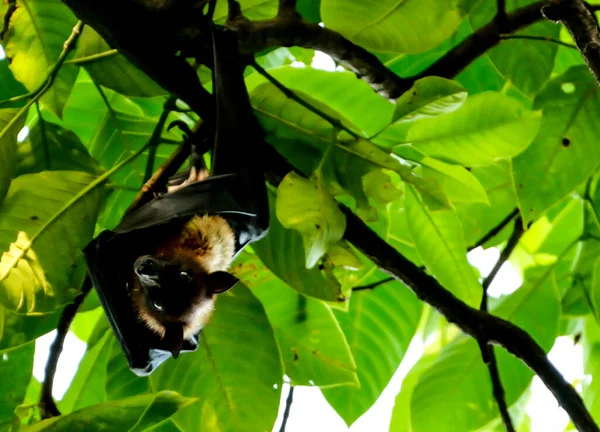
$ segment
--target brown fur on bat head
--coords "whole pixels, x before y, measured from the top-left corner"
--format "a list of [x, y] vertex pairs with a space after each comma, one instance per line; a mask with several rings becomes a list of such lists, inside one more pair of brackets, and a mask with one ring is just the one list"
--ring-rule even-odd
[[131, 292], [132, 299], [141, 320], [162, 339], [174, 358], [178, 357], [185, 339], [199, 332], [209, 319], [212, 313], [216, 295], [224, 292], [233, 287], [238, 281], [236, 277], [224, 271], [207, 272], [194, 257], [181, 252], [169, 257], [162, 255], [142, 255], [134, 263], [133, 288]]

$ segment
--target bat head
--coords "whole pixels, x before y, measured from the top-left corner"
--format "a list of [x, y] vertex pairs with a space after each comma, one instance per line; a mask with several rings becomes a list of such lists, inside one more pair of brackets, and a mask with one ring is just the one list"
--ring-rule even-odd
[[160, 335], [175, 359], [178, 355], [185, 339], [198, 332], [208, 320], [212, 312], [215, 296], [232, 288], [239, 281], [236, 277], [224, 271], [205, 272], [195, 260], [180, 256], [166, 258], [160, 256], [142, 255], [134, 263], [134, 280], [132, 296], [140, 317], [150, 329]]

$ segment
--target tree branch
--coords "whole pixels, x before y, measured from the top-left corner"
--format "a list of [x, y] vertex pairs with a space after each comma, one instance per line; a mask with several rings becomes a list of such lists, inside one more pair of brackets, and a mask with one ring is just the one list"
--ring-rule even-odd
[[[339, 204], [346, 216], [347, 223], [344, 238], [352, 244], [384, 272], [408, 286], [418, 297], [436, 309], [450, 322], [455, 324], [464, 332], [477, 340], [482, 340], [499, 345], [524, 362], [533, 372], [537, 374], [568, 414], [579, 432], [600, 432], [576, 390], [568, 383], [548, 359], [545, 352], [529, 334], [517, 326], [505, 320], [468, 306], [440, 285], [437, 280], [423, 271], [381, 238], [347, 207]], [[276, 187], [289, 171], [296, 169], [272, 147], [267, 145], [266, 156], [268, 169], [267, 177]]]
[[287, 396], [286, 401], [285, 409], [283, 415], [281, 427], [280, 426], [279, 432], [285, 432], [289, 418], [293, 401], [294, 391], [295, 387], [294, 386], [290, 384], [290, 388]]
[[600, 82], [600, 32], [594, 10], [581, 0], [550, 0], [548, 5], [544, 6], [542, 10], [544, 16], [553, 21], [562, 23], [567, 28], [574, 40], [584, 60], [595, 77], [598, 82]]
[[[492, 385], [493, 394], [499, 409], [501, 416], [507, 432], [515, 432], [505, 399], [505, 392], [501, 381], [496, 357], [494, 352], [494, 348], [484, 339], [477, 339], [483, 361], [488, 368]], [[516, 217], [514, 224], [514, 229], [505, 247], [502, 251], [499, 258], [488, 276], [484, 281], [482, 285], [483, 293], [480, 309], [482, 311], [488, 311], [488, 296], [487, 291], [500, 269], [510, 256], [524, 233], [524, 230], [521, 217]]]

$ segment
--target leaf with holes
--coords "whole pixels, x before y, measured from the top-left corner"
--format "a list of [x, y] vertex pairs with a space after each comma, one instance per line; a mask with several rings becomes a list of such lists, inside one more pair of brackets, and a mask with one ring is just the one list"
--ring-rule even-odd
[[320, 181], [315, 185], [292, 171], [283, 179], [278, 188], [276, 203], [276, 216], [285, 228], [298, 230], [302, 235], [306, 257], [305, 263], [307, 268], [313, 268], [327, 251], [330, 244], [340, 241], [344, 233], [346, 225], [345, 217], [334, 198], [324, 189]]
[[346, 384], [358, 385], [356, 366], [345, 337], [331, 310], [328, 306], [317, 300], [302, 296], [288, 287], [264, 267], [257, 259], [246, 256], [234, 265], [232, 272], [248, 285], [264, 306], [275, 335], [284, 365], [285, 373], [291, 380], [292, 385], [315, 385], [321, 388]]
[[406, 214], [409, 230], [420, 256], [428, 269], [439, 281], [443, 286], [469, 305], [475, 307], [479, 305], [482, 290], [477, 278], [475, 271], [468, 262], [466, 256], [467, 250], [460, 222], [454, 209], [446, 209], [435, 211], [427, 209], [413, 188], [407, 188], [406, 209]]
[[435, 117], [447, 113], [455, 111], [463, 104], [467, 97], [467, 92], [462, 86], [454, 81], [438, 77], [432, 76], [417, 80], [414, 85], [397, 100], [393, 120], [395, 121], [400, 119], [401, 123], [417, 120], [421, 118]]
[[540, 214], [571, 192], [599, 167], [600, 161], [600, 150], [597, 145], [600, 135], [600, 130], [596, 125], [600, 123], [600, 93], [596, 81], [585, 66], [571, 68], [563, 75], [551, 81], [537, 97], [534, 104], [537, 109], [543, 110], [542, 126], [531, 146], [513, 161], [513, 175], [521, 212], [526, 223], [536, 219]]
[[451, 163], [457, 163], [468, 167], [489, 165], [498, 160], [511, 158], [523, 151], [532, 141], [540, 126], [541, 112], [528, 111], [516, 100], [495, 92], [484, 92], [469, 97], [461, 107], [455, 111], [432, 118], [426, 118], [407, 124], [393, 124], [378, 136], [376, 142], [393, 148], [409, 144], [426, 155]]
[[[59, 0], [31, 0], [20, 2], [10, 21], [10, 30], [7, 35], [4, 45], [7, 57], [11, 60], [10, 67], [15, 77], [19, 81], [30, 91], [35, 91], [47, 78], [49, 73], [57, 62], [63, 49], [63, 45], [70, 35], [77, 20], [71, 11]], [[77, 68], [72, 65], [63, 65], [57, 75], [52, 86], [47, 91], [40, 101], [56, 115], [61, 118], [62, 111], [77, 76]]]
[[179, 411], [196, 403], [197, 399], [183, 397], [174, 391], [159, 391], [161, 392], [140, 395], [121, 400], [99, 404], [65, 415], [44, 420], [32, 426], [22, 428], [23, 431], [31, 432], [65, 430], [84, 430], [92, 432], [100, 432], [108, 429], [113, 430], [136, 432], [150, 430], [158, 424], [168, 419]]
[[[270, 207], [270, 227], [267, 236], [251, 246], [267, 268], [293, 288], [304, 295], [335, 303], [344, 302], [346, 298], [337, 280], [318, 268], [307, 269], [305, 265], [305, 255], [302, 236], [296, 231], [284, 228], [279, 221], [275, 213], [275, 194], [269, 193]], [[286, 253], [279, 253], [282, 249]]]
[[95, 177], [85, 173], [64, 171], [52, 171], [35, 174], [24, 175], [14, 180], [0, 211], [0, 249], [2, 256], [0, 263], [0, 304], [10, 310], [26, 314], [49, 312], [71, 301], [80, 288], [86, 270], [80, 251], [92, 238], [102, 194], [98, 188], [88, 189]]
[[152, 389], [173, 389], [186, 396], [199, 398], [199, 402], [194, 408], [181, 411], [172, 420], [184, 430], [218, 430], [224, 432], [237, 432], [245, 430], [271, 430], [278, 412], [283, 373], [279, 354], [273, 333], [262, 305], [246, 287], [240, 284], [218, 298], [215, 312], [210, 322], [203, 328], [197, 351], [166, 362], [150, 376], [150, 384]]
[[[494, 400], [487, 366], [481, 360], [481, 354], [476, 341], [461, 334], [457, 339], [443, 348], [438, 358], [428, 370], [422, 374], [413, 392], [411, 406], [412, 432], [427, 432], [441, 430], [452, 432], [462, 432], [482, 428], [499, 416], [498, 407]], [[504, 298], [498, 307], [491, 310], [494, 314], [510, 321], [526, 331], [548, 352], [557, 336], [560, 313], [560, 297], [553, 277], [547, 268], [538, 268], [532, 273], [528, 274], [526, 284], [513, 294]], [[533, 372], [514, 356], [500, 348], [495, 348], [500, 375], [505, 392], [508, 406], [514, 404], [528, 386], [533, 376]]]
[[467, 11], [461, 9], [455, 0], [408, 0], [404, 1], [392, 0], [377, 0], [353, 2], [342, 0], [322, 0], [321, 15], [325, 26], [339, 32], [353, 42], [368, 49], [378, 51], [413, 53], [422, 52], [437, 45], [452, 34], [461, 22]]
[[17, 142], [17, 136], [23, 125], [25, 120], [24, 112], [14, 108], [0, 110], [0, 202], [1, 204], [8, 190], [12, 179], [15, 173], [15, 166], [17, 162], [17, 153], [18, 149]]

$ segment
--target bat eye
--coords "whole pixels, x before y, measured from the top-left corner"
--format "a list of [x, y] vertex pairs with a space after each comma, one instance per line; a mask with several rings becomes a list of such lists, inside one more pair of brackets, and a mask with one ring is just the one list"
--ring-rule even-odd
[[191, 275], [187, 272], [185, 271], [181, 271], [179, 275], [181, 280], [186, 283], [191, 281], [192, 279]]
[[156, 311], [161, 311], [163, 310], [163, 306], [159, 303], [158, 302], [154, 302], [153, 305], [154, 309], [158, 310]]

